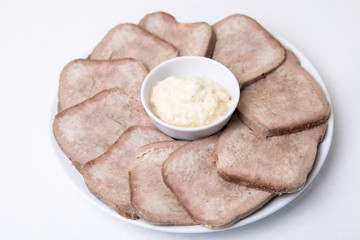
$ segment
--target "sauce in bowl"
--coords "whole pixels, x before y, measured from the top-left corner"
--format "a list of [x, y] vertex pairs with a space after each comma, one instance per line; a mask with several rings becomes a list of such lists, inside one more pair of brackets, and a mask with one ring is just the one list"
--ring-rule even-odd
[[201, 76], [190, 76], [182, 78], [169, 77], [157, 82], [152, 89], [150, 99], [151, 111], [160, 119], [165, 122], [174, 126], [191, 128], [192, 127], [199, 127], [208, 125], [222, 118], [231, 108], [233, 104], [230, 96], [223, 87], [214, 81]]

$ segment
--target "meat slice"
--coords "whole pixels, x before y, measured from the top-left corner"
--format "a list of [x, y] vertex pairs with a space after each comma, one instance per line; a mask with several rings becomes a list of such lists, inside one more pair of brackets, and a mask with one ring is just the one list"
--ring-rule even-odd
[[161, 141], [167, 141], [172, 140], [171, 138], [154, 129], [136, 126], [127, 129], [110, 148], [109, 150], [99, 157], [89, 162], [81, 169], [81, 173], [87, 186], [92, 193], [102, 201], [121, 215], [127, 218], [135, 219], [138, 217], [130, 203], [130, 193], [128, 172], [135, 161], [135, 156], [139, 147], [150, 143]]
[[216, 38], [213, 32], [211, 27], [208, 23], [204, 22], [188, 23], [183, 23], [179, 22], [171, 15], [167, 13], [163, 12], [155, 12], [146, 15], [139, 23], [139, 25], [148, 31], [172, 44], [179, 49], [179, 56], [200, 56], [211, 57], [215, 43]]
[[173, 141], [169, 142], [162, 142], [145, 145], [138, 150], [136, 160], [132, 168], [129, 172], [129, 177], [131, 196], [131, 205], [135, 208], [137, 215], [146, 221], [153, 224], [166, 225], [193, 225], [195, 223], [180, 204], [173, 193], [168, 188], [163, 181], [162, 174], [162, 165], [170, 153], [188, 142], [184, 141]]
[[267, 136], [280, 135], [299, 131], [313, 127], [324, 123], [328, 118], [330, 114], [330, 106], [324, 93], [319, 85], [309, 73], [301, 67], [297, 58], [292, 52], [288, 50], [286, 60], [280, 67], [273, 72], [269, 74], [263, 79], [249, 86], [241, 92], [241, 97], [238, 106], [241, 118], [245, 124], [258, 133]]
[[218, 140], [216, 148], [214, 152], [214, 156], [219, 174], [227, 180], [246, 186], [264, 190], [278, 194], [292, 192], [300, 190], [304, 185], [306, 181], [307, 175], [311, 169], [316, 157], [318, 143], [323, 139], [328, 124], [326, 124], [304, 131], [291, 134], [266, 138], [258, 135], [241, 122], [238, 117], [233, 117], [231, 121]]
[[70, 158], [77, 169], [81, 169], [87, 162], [99, 156], [105, 152], [127, 128], [133, 125], [154, 126], [139, 102], [133, 99], [117, 88], [102, 91], [91, 98], [79, 104], [64, 110], [56, 115], [53, 124], [53, 130], [55, 138], [57, 142], [66, 155]]
[[213, 59], [222, 63], [226, 66], [233, 72], [241, 86], [247, 86], [273, 70], [281, 64], [285, 58], [285, 49], [275, 38], [253, 19], [247, 16], [239, 14], [234, 14], [220, 21], [213, 25], [213, 29], [216, 35], [216, 42], [213, 55]]
[[259, 208], [273, 196], [271, 193], [252, 189], [228, 182], [218, 176], [215, 163], [209, 159], [214, 150], [218, 135], [194, 141], [179, 148], [172, 153], [170, 155], [164, 163], [162, 171], [164, 180], [166, 184], [175, 194], [188, 213], [197, 221], [201, 224], [209, 228], [221, 228], [226, 227], [247, 216]]
[[144, 65], [140, 62], [133, 59], [126, 58], [128, 59], [113, 60], [113, 61], [106, 60], [100, 61], [102, 60], [77, 59], [67, 64], [64, 68], [60, 76], [59, 89], [58, 98], [59, 96], [58, 110], [60, 111], [79, 103], [91, 97], [102, 90], [117, 87], [123, 90], [131, 97], [141, 102], [140, 91], [142, 82], [148, 72]]
[[111, 29], [93, 51], [90, 56], [90, 59], [97, 59], [101, 60], [106, 59], [133, 58], [139, 60], [150, 70], [160, 63], [164, 61], [178, 56], [178, 51], [174, 46], [150, 33], [142, 28], [134, 24], [126, 23], [128, 24], [120, 24]]

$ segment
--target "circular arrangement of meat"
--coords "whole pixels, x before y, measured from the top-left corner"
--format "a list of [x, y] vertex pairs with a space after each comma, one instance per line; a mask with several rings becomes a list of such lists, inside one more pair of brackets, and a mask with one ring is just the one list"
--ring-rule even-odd
[[[288, 50], [255, 20], [242, 14], [235, 14], [221, 20], [212, 26], [205, 22], [189, 23], [178, 22], [173, 16], [164, 12], [146, 14], [139, 24], [119, 24], [109, 31], [87, 59], [76, 59], [65, 66], [60, 76], [58, 110], [53, 123], [53, 133], [58, 144], [84, 178], [90, 192], [122, 216], [131, 219], [141, 218], [152, 224], [163, 225], [191, 225], [200, 224], [209, 228], [225, 228], [252, 214], [273, 197], [280, 194], [298, 191], [305, 185], [307, 176], [315, 161], [318, 145], [324, 137], [330, 112], [330, 105], [323, 91], [316, 81], [299, 63], [294, 53]], [[212, 58], [228, 67], [235, 75], [241, 87], [241, 96], [237, 111], [224, 129], [212, 136], [190, 142], [174, 140], [157, 130], [146, 114], [140, 102], [140, 90], [142, 82], [149, 70], [165, 60], [183, 55], [194, 55]]]

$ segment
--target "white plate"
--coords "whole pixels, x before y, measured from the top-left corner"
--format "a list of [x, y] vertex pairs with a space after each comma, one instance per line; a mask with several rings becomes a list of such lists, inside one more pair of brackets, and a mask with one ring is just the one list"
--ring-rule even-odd
[[[327, 132], [323, 141], [319, 146], [317, 156], [312, 170], [308, 176], [306, 186], [300, 191], [295, 193], [278, 196], [270, 201], [269, 203], [251, 215], [241, 220], [230, 227], [223, 229], [212, 230], [201, 226], [159, 226], [150, 224], [140, 219], [138, 220], [131, 220], [123, 218], [92, 195], [88, 190], [84, 182], [82, 177], [76, 169], [72, 166], [70, 161], [62, 151], [53, 137], [53, 143], [55, 151], [58, 156], [58, 160], [65, 173], [76, 188], [87, 200], [103, 211], [122, 221], [142, 227], [150, 229], [168, 232], [187, 233], [203, 233], [227, 230], [236, 228], [255, 222], [279, 210], [288, 204], [304, 191], [304, 190], [314, 179], [319, 172], [325, 161], [332, 142], [334, 124], [333, 109], [328, 91], [322, 79], [316, 69], [306, 57], [297, 49], [291, 44], [279, 36], [274, 34], [276, 38], [295, 53], [299, 59], [303, 67], [312, 75], [322, 88], [326, 95], [331, 107], [331, 114], [329, 119]], [[57, 111], [56, 103], [57, 99], [55, 101], [52, 113], [53, 118]]]

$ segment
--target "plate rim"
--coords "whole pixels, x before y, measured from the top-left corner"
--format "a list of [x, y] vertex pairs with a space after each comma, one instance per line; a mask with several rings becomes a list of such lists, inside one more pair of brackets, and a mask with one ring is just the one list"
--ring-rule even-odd
[[258, 221], [278, 211], [290, 203], [308, 187], [317, 176], [326, 160], [332, 143], [334, 127], [334, 111], [329, 92], [324, 81], [318, 71], [305, 55], [292, 44], [277, 34], [271, 33], [274, 37], [282, 43], [284, 47], [293, 51], [300, 61], [303, 68], [310, 73], [320, 86], [325, 94], [330, 106], [330, 115], [328, 121], [328, 126], [326, 134], [322, 142], [318, 146], [316, 158], [313, 166], [310, 172], [307, 176], [307, 180], [305, 186], [300, 191], [275, 197], [258, 210], [247, 217], [238, 221], [230, 227], [219, 229], [209, 229], [200, 225], [190, 226], [161, 226], [148, 223], [141, 219], [135, 220], [126, 219], [118, 214], [91, 194], [84, 182], [81, 175], [71, 163], [67, 156], [62, 151], [55, 139], [52, 130], [52, 126], [55, 116], [57, 113], [57, 94], [52, 106], [50, 126], [51, 132], [51, 140], [57, 156], [58, 163], [73, 187], [88, 201], [101, 210], [120, 220], [143, 228], [165, 232], [178, 233], [209, 233], [229, 230], [241, 227]]

